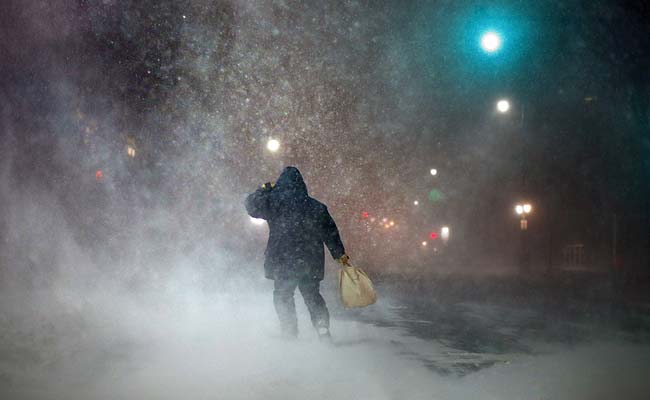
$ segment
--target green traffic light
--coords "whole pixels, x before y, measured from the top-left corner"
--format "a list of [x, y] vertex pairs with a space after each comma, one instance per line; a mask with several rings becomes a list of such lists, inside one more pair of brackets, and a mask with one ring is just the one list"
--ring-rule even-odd
[[428, 196], [428, 197], [431, 202], [436, 203], [442, 201], [444, 198], [443, 193], [438, 190], [434, 188], [434, 189], [431, 190]]

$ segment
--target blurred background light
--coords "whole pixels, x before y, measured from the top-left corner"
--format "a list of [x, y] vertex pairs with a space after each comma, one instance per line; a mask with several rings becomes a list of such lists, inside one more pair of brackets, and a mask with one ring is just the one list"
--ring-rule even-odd
[[443, 226], [441, 229], [441, 239], [445, 241], [449, 240], [450, 234], [450, 228], [447, 226]]
[[267, 143], [267, 149], [272, 152], [276, 152], [278, 151], [280, 147], [280, 143], [278, 140], [274, 139], [269, 139], [269, 141]]
[[480, 43], [483, 50], [489, 53], [493, 53], [500, 49], [502, 40], [499, 34], [490, 30], [482, 35]]
[[502, 99], [497, 102], [497, 110], [501, 113], [506, 113], [508, 112], [510, 108], [510, 104], [508, 100]]

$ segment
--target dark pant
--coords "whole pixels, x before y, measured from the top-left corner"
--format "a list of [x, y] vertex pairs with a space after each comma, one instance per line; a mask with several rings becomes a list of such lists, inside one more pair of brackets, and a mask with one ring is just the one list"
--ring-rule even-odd
[[308, 278], [306, 279], [276, 279], [274, 282], [274, 305], [280, 321], [282, 333], [287, 336], [296, 336], [298, 332], [297, 321], [294, 298], [294, 293], [297, 286], [302, 295], [310, 314], [312, 323], [315, 328], [329, 328], [329, 313], [327, 307], [323, 298], [319, 292], [320, 280]]

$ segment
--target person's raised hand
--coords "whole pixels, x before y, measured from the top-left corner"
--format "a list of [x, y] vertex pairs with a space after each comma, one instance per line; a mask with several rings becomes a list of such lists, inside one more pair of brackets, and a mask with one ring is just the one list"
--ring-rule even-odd
[[269, 182], [262, 184], [261, 187], [262, 190], [270, 190], [274, 188], [275, 187], [275, 183]]

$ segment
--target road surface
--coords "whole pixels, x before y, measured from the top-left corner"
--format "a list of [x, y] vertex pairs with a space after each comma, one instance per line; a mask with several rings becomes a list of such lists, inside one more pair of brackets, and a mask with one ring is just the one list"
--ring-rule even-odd
[[323, 285], [333, 316], [334, 347], [320, 344], [312, 330], [304, 305], [297, 294], [301, 338], [295, 343], [278, 339], [269, 281], [254, 289], [236, 285], [227, 290], [210, 291], [179, 279], [162, 286], [139, 290], [104, 284], [88, 290], [77, 287], [26, 293], [2, 293], [3, 312], [0, 327], [0, 397], [4, 399], [338, 399], [606, 399], [610, 398], [645, 399], [649, 389], [650, 342], [647, 309], [606, 303], [574, 288], [557, 290], [544, 285], [523, 284], [515, 280], [484, 280], [447, 278], [432, 282], [378, 281], [380, 301], [367, 309], [351, 311], [338, 308], [332, 279]]

